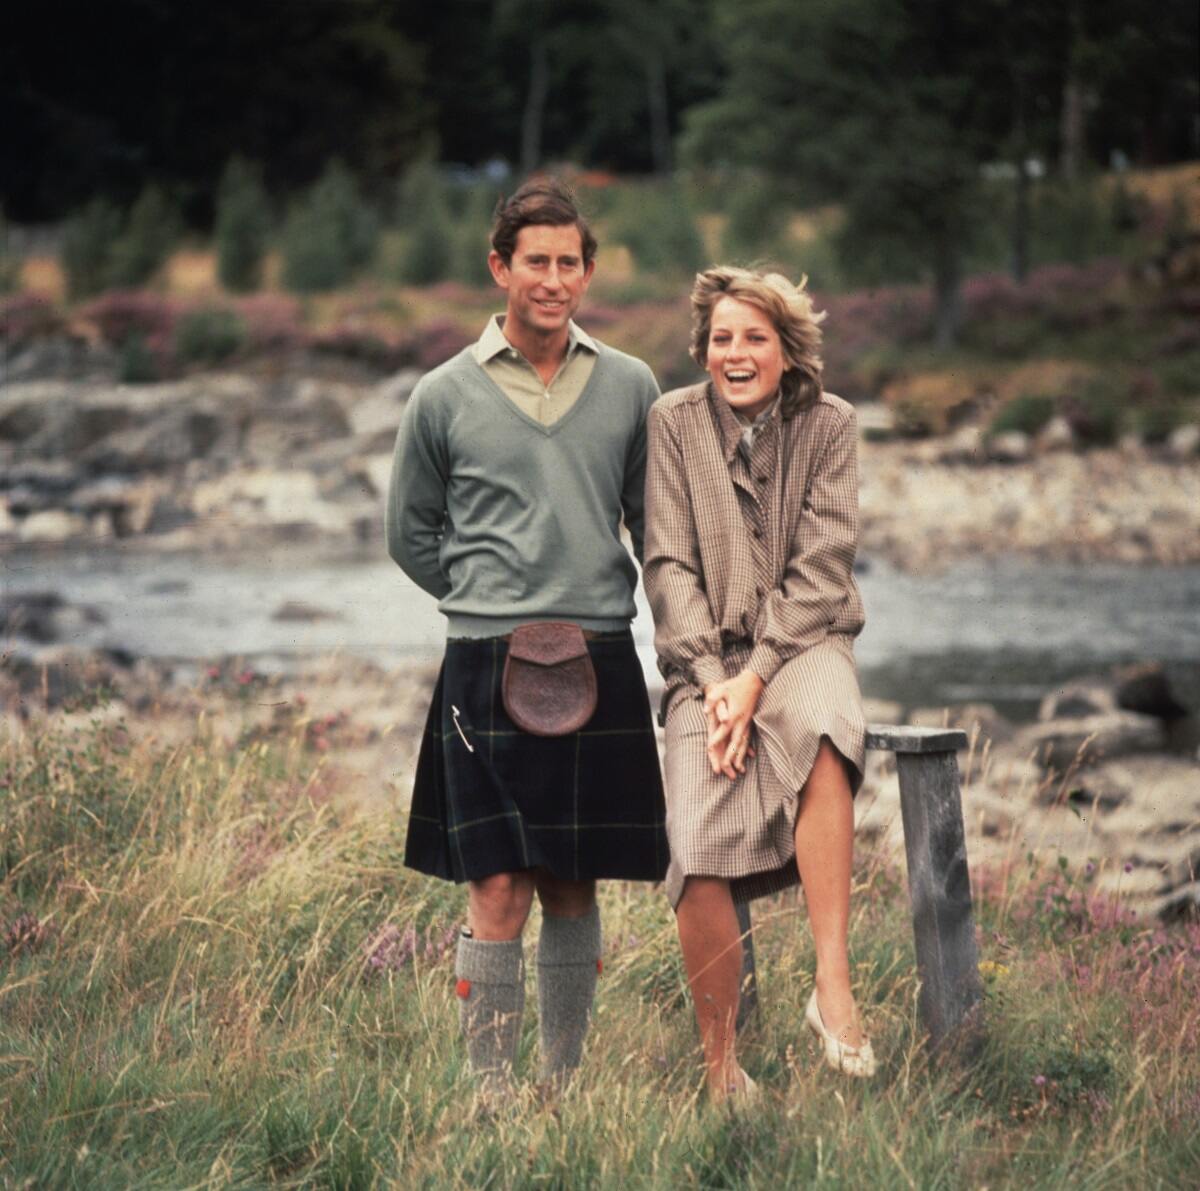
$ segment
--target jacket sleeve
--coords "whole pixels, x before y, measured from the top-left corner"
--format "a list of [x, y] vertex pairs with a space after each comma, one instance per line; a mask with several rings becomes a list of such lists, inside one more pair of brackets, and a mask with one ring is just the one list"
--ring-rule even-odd
[[661, 663], [682, 671], [699, 688], [726, 678], [721, 652], [721, 635], [712, 613], [704, 584], [696, 526], [685, 479], [682, 446], [662, 409], [656, 405], [649, 413], [646, 482], [646, 543], [643, 581], [655, 623], [655, 647]]
[[823, 638], [836, 620], [850, 586], [859, 533], [857, 435], [857, 420], [852, 410], [826, 443], [809, 485], [781, 585], [765, 598], [765, 613], [748, 666], [767, 683], [785, 661], [800, 654]]
[[450, 584], [440, 565], [440, 548], [447, 518], [446, 495], [449, 471], [444, 431], [433, 419], [429, 392], [419, 384], [407, 403], [397, 436], [385, 515], [386, 540], [389, 554], [413, 582], [439, 600], [449, 592]]
[[645, 373], [643, 390], [639, 398], [639, 414], [636, 428], [627, 453], [621, 499], [623, 520], [630, 535], [634, 554], [639, 564], [644, 564], [645, 508], [645, 492], [647, 457], [647, 422], [648, 412], [659, 395], [657, 383], [647, 367]]

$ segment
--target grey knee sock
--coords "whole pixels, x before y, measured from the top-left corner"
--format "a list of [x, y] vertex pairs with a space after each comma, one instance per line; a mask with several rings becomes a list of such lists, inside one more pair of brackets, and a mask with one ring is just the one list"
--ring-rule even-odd
[[494, 942], [460, 936], [456, 958], [456, 992], [459, 999], [461, 1024], [471, 1067], [487, 1090], [499, 1090], [508, 1086], [519, 1042], [524, 1004], [524, 968], [521, 940]]
[[598, 908], [594, 907], [582, 918], [567, 918], [544, 915], [538, 947], [538, 992], [542, 1079], [564, 1079], [579, 1065], [594, 996], [601, 954], [600, 918]]

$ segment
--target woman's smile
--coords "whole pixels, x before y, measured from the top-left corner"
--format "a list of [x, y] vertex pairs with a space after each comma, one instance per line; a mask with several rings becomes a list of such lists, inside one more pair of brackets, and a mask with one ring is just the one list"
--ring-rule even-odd
[[714, 305], [707, 349], [707, 369], [718, 394], [736, 410], [746, 416], [755, 417], [769, 406], [776, 395], [785, 367], [782, 343], [770, 317], [755, 305], [731, 297], [724, 297]]

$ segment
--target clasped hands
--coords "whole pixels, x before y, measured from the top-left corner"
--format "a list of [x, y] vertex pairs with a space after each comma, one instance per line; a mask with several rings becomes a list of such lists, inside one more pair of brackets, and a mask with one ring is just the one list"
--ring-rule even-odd
[[708, 731], [706, 746], [708, 757], [714, 773], [734, 778], [745, 771], [746, 756], [754, 754], [752, 742], [753, 717], [765, 683], [752, 670], [744, 670], [734, 677], [710, 684], [704, 688], [704, 707]]

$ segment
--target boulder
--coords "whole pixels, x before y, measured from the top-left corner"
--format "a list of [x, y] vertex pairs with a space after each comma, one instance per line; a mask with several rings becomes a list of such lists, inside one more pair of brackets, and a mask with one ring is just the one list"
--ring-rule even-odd
[[866, 720], [868, 724], [876, 723], [890, 725], [896, 725], [902, 723], [904, 719], [904, 707], [899, 703], [891, 700], [872, 698], [863, 698], [863, 706]]
[[288, 600], [281, 604], [272, 615], [272, 619], [276, 621], [312, 623], [318, 621], [334, 619], [342, 619], [341, 614], [299, 600]]
[[1037, 450], [1042, 453], [1050, 453], [1074, 450], [1076, 443], [1075, 435], [1070, 423], [1066, 418], [1060, 415], [1051, 419], [1039, 433], [1036, 440]]
[[214, 413], [197, 409], [178, 409], [165, 412], [145, 424], [123, 429], [94, 443], [83, 453], [82, 461], [92, 474], [159, 472], [182, 466], [192, 460], [206, 457], [224, 434], [235, 442], [236, 431]]
[[969, 736], [977, 732], [981, 738], [997, 742], [1009, 741], [1015, 731], [1013, 725], [992, 705], [984, 703], [970, 703], [940, 708], [916, 708], [906, 717], [913, 726], [958, 728], [967, 732]]
[[18, 528], [18, 535], [21, 540], [27, 542], [63, 542], [84, 536], [88, 530], [88, 523], [87, 519], [60, 509], [48, 509], [32, 513], [20, 522]]
[[1116, 704], [1121, 708], [1170, 720], [1184, 715], [1188, 709], [1176, 696], [1165, 666], [1159, 662], [1144, 662], [1116, 668], [1113, 675]]
[[942, 463], [976, 464], [984, 461], [987, 453], [983, 430], [979, 427], [969, 425], [960, 428], [942, 442], [937, 459]]
[[56, 643], [68, 636], [76, 636], [90, 627], [102, 624], [106, 621], [99, 611], [91, 606], [70, 604], [55, 592], [40, 591], [0, 597], [0, 630], [7, 636], [16, 636], [42, 644]]
[[1093, 764], [1100, 760], [1131, 754], [1161, 751], [1166, 746], [1162, 723], [1155, 718], [1131, 712], [1117, 710], [1073, 718], [1065, 718], [1024, 726], [1015, 732], [1012, 741], [1013, 746], [1030, 752], [1043, 765], [1064, 772], [1074, 764]]
[[127, 403], [102, 403], [64, 402], [49, 411], [42, 427], [25, 442], [25, 449], [31, 455], [54, 459], [62, 459], [77, 456], [102, 439], [134, 424], [134, 415]]
[[986, 442], [987, 457], [993, 462], [1006, 463], [1022, 463], [1030, 458], [1031, 452], [1029, 436], [1020, 431], [1006, 431], [989, 437]]
[[1169, 436], [1166, 444], [1168, 453], [1173, 457], [1180, 460], [1189, 460], [1200, 454], [1200, 424], [1185, 424], [1174, 429]]
[[1039, 707], [1038, 719], [1043, 722], [1063, 719], [1078, 718], [1111, 713], [1119, 709], [1112, 685], [1098, 678], [1079, 678], [1070, 680], [1044, 696]]

